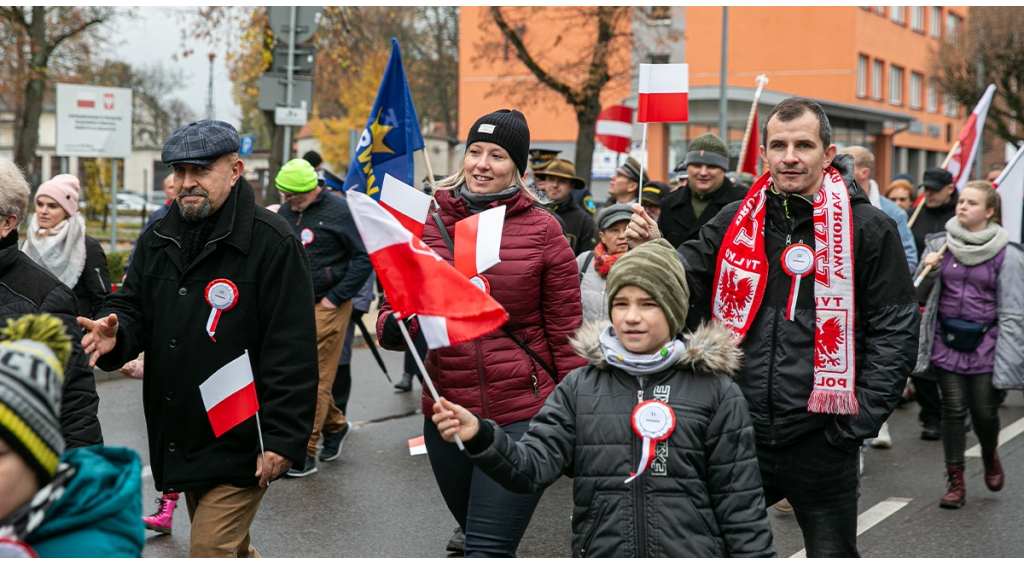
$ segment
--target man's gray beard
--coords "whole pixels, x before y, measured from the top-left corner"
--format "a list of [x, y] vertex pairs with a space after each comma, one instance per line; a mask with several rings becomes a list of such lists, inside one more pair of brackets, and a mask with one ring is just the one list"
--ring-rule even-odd
[[[194, 223], [201, 221], [210, 215], [211, 208], [207, 192], [199, 188], [195, 188], [191, 190], [182, 190], [178, 196], [179, 209], [183, 219], [187, 222]], [[184, 197], [198, 195], [205, 196], [200, 205], [186, 205], [182, 203]]]

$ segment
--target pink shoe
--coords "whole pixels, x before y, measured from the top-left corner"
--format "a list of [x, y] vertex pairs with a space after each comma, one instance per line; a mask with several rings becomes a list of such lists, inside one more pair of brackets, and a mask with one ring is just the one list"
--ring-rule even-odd
[[142, 517], [146, 528], [163, 534], [171, 534], [173, 514], [178, 500], [178, 493], [165, 494], [157, 500], [158, 504], [158, 510], [152, 515]]

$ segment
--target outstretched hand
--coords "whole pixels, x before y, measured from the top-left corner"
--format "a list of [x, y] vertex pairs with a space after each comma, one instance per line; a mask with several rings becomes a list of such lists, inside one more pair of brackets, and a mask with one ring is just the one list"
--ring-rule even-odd
[[656, 221], [650, 217], [640, 204], [633, 204], [632, 207], [633, 214], [627, 227], [625, 233], [626, 240], [630, 249], [652, 240], [660, 238], [660, 233]]
[[82, 341], [82, 345], [85, 354], [89, 355], [89, 366], [94, 367], [99, 357], [113, 350], [117, 342], [118, 321], [116, 314], [110, 314], [105, 318], [94, 320], [82, 317], [77, 318], [78, 323], [82, 326], [86, 333]]
[[479, 421], [476, 416], [461, 406], [453, 403], [441, 397], [440, 403], [434, 402], [433, 407], [434, 414], [431, 421], [436, 425], [444, 440], [455, 443], [456, 432], [462, 441], [467, 441], [473, 438], [479, 430]]

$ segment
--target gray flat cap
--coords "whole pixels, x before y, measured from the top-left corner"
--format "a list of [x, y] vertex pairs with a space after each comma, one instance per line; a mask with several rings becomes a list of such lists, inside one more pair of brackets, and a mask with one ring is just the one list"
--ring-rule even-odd
[[599, 230], [603, 231], [612, 225], [620, 221], [626, 220], [630, 220], [633, 214], [631, 204], [615, 204], [600, 210], [597, 217], [597, 225]]
[[189, 124], [180, 128], [169, 136], [162, 149], [161, 158], [164, 164], [170, 165], [183, 163], [205, 165], [213, 163], [224, 154], [236, 152], [240, 149], [241, 142], [237, 131], [231, 124], [217, 120], [201, 120]]

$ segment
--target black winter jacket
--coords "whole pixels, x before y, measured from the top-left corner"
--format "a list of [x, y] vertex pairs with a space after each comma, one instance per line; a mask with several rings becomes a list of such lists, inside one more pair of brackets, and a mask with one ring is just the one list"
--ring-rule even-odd
[[59, 317], [72, 341], [72, 354], [65, 369], [64, 381], [62, 385], [61, 428], [66, 448], [86, 447], [104, 443], [101, 428], [97, 415], [99, 402], [93, 372], [81, 347], [82, 331], [76, 319], [77, 306], [74, 294], [55, 277], [19, 250], [17, 246], [18, 236], [16, 231], [0, 242], [0, 326], [6, 325], [6, 321], [23, 315], [45, 312]]
[[[929, 208], [922, 203], [923, 207], [911, 229], [917, 248], [919, 258], [922, 262], [924, 258], [925, 240], [926, 236], [933, 233], [945, 232], [948, 220], [955, 216], [958, 194], [955, 190], [947, 203], [937, 208]], [[907, 209], [908, 218], [914, 215], [916, 208]]]
[[[204, 490], [224, 483], [247, 488], [258, 484], [254, 472], [260, 445], [255, 418], [250, 418], [215, 439], [198, 386], [216, 371], [248, 351], [253, 372], [265, 448], [291, 460], [298, 468], [304, 464], [308, 439], [312, 430], [318, 382], [317, 342], [310, 271], [304, 250], [283, 217], [255, 205], [252, 187], [241, 178], [230, 191], [207, 243], [187, 269], [182, 268], [180, 243], [182, 220], [178, 207], [173, 205], [166, 217], [142, 235], [123, 287], [108, 297], [99, 315], [118, 314], [119, 327], [115, 349], [100, 358], [98, 365], [111, 371], [146, 351], [143, 403], [147, 422], [151, 464], [157, 491], [170, 492]], [[209, 282], [225, 278], [237, 286], [237, 305], [221, 314], [213, 341], [205, 329], [211, 310], [204, 295]]]
[[86, 256], [85, 266], [81, 275], [73, 290], [78, 302], [77, 315], [93, 319], [102, 306], [104, 298], [111, 293], [111, 283], [106, 256], [100, 244], [93, 237], [85, 236]]
[[344, 198], [322, 190], [320, 195], [301, 213], [294, 212], [287, 202], [282, 204], [278, 212], [289, 224], [297, 237], [302, 241], [302, 231], [308, 229], [313, 232], [313, 240], [304, 246], [310, 266], [315, 301], [319, 302], [325, 296], [334, 304], [338, 306], [351, 299], [357, 294], [373, 270], [370, 260], [349, 209], [348, 203]]
[[694, 216], [694, 209], [691, 203], [692, 191], [689, 186], [683, 186], [663, 198], [660, 208], [661, 212], [658, 221], [658, 228], [662, 235], [666, 239], [676, 248], [686, 242], [697, 238], [702, 226], [714, 218], [723, 208], [729, 204], [743, 199], [750, 188], [740, 185], [734, 184], [727, 176], [722, 186], [716, 191], [699, 218]]
[[564, 233], [575, 256], [593, 250], [597, 243], [597, 234], [594, 219], [594, 215], [584, 210], [571, 197], [560, 203], [550, 203], [546, 205], [547, 209], [557, 216], [561, 217], [564, 223]]
[[[597, 338], [607, 322], [584, 325], [573, 341], [578, 353], [590, 360], [590, 365], [571, 372], [553, 391], [521, 440], [514, 442], [492, 421], [481, 421], [481, 431], [465, 445], [471, 459], [486, 474], [512, 492], [531, 493], [552, 484], [568, 468], [574, 471], [573, 489], [572, 548], [574, 556], [607, 557], [747, 557], [776, 555], [765, 505], [753, 434], [744, 398], [727, 374], [737, 369], [741, 359], [726, 330], [719, 324], [708, 325], [688, 336], [687, 349], [676, 367], [644, 378], [642, 387], [638, 378], [605, 364]], [[631, 483], [624, 483], [640, 462], [642, 441], [631, 428], [631, 414], [639, 398], [666, 401], [676, 414], [676, 427], [648, 470]]]
[[[769, 191], [766, 209], [765, 244], [769, 273], [763, 301], [741, 346], [745, 354], [744, 365], [735, 378], [747, 401], [759, 444], [774, 446], [787, 445], [823, 427], [832, 445], [853, 449], [875, 435], [897, 403], [916, 361], [920, 312], [895, 221], [871, 205], [866, 193], [852, 180], [852, 155], [838, 155], [833, 163], [846, 180], [853, 209], [853, 228], [856, 380], [855, 392], [859, 407], [858, 415], [817, 414], [806, 411], [813, 384], [814, 332], [814, 276], [805, 276], [801, 281], [795, 322], [785, 320], [785, 310], [792, 280], [781, 268], [781, 254], [789, 240], [814, 245], [812, 204], [800, 196], [780, 196]], [[742, 202], [734, 202], [701, 229], [700, 237], [677, 248], [691, 289], [691, 301], [710, 313], [718, 254], [727, 228]]]

